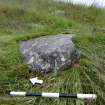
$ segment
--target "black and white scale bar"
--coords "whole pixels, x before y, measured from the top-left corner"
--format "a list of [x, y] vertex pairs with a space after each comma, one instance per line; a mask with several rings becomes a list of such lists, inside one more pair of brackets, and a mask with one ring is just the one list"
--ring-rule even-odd
[[38, 97], [36, 96], [47, 97], [58, 97], [71, 98], [84, 99], [96, 99], [97, 98], [96, 94], [75, 94], [61, 93], [48, 93], [44, 92], [40, 93], [35, 93], [21, 92], [17, 92], [14, 91], [10, 92], [10, 95], [13, 96], [34, 96]]

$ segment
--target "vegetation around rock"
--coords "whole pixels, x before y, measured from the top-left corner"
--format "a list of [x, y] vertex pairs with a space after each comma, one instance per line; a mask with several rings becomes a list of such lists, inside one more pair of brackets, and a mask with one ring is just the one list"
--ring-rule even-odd
[[[0, 105], [30, 105], [28, 104], [35, 105], [105, 105], [105, 31], [102, 29], [105, 29], [105, 10], [94, 8], [96, 7], [89, 7], [89, 8], [82, 6], [70, 4], [61, 3], [57, 3], [51, 0], [0, 0], [0, 96]], [[30, 83], [28, 82], [30, 75], [28, 72], [29, 70], [26, 64], [23, 63], [23, 59], [20, 53], [19, 48], [19, 43], [24, 40], [28, 40], [34, 38], [47, 35], [61, 33], [61, 32], [72, 33], [76, 35], [74, 39], [73, 39], [76, 46], [81, 52], [81, 57], [80, 64], [75, 66], [69, 70], [58, 72], [56, 76], [54, 73], [49, 73], [47, 76], [39, 75], [40, 78], [44, 80], [44, 84], [40, 86], [32, 87]], [[6, 95], [12, 90], [18, 90], [41, 92], [43, 91], [50, 92], [55, 92], [86, 93], [96, 93], [98, 96], [97, 100], [84, 100], [66, 99], [44, 98], [13, 98]]]

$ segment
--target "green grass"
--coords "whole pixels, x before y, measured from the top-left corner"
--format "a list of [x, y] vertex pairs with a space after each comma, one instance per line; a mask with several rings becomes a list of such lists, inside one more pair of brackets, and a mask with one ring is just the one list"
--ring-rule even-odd
[[[56, 3], [50, 0], [26, 0], [11, 0], [0, 0], [0, 96], [0, 105], [58, 105], [104, 105], [105, 101], [105, 43], [105, 10], [98, 9], [94, 7], [87, 8], [83, 6], [74, 5], [70, 4]], [[67, 70], [61, 71], [61, 73], [59, 69], [56, 76], [53, 72], [48, 74], [43, 75], [43, 74], [39, 75], [37, 74], [40, 78], [44, 80], [44, 84], [40, 86], [33, 87], [29, 81], [30, 74], [28, 73], [29, 69], [24, 62], [19, 50], [19, 44], [21, 41], [42, 36], [56, 34], [62, 32], [66, 32], [75, 34], [75, 38], [73, 40], [76, 46], [81, 52], [81, 59], [79, 65], [75, 65], [75, 66]], [[97, 100], [86, 100], [68, 99], [46, 98], [18, 98], [8, 97], [8, 92], [14, 90], [18, 91], [20, 90], [27, 91], [33, 91], [40, 92], [44, 91], [49, 92], [66, 92], [77, 93], [75, 92], [82, 93], [96, 93], [98, 96]]]

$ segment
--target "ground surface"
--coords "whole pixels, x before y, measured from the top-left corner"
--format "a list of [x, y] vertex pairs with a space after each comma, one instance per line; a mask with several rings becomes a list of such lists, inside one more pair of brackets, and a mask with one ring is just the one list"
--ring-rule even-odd
[[[79, 6], [75, 6], [68, 4], [55, 3], [50, 0], [0, 0], [0, 96], [0, 105], [57, 105], [104, 105], [105, 101], [105, 44], [105, 10], [97, 9], [93, 7], [87, 8]], [[32, 87], [28, 80], [30, 76], [28, 72], [29, 69], [27, 67], [24, 63], [19, 50], [19, 44], [22, 40], [26, 40], [37, 37], [42, 36], [53, 34], [61, 33], [62, 32], [72, 33], [76, 35], [74, 39], [74, 43], [75, 43], [77, 48], [81, 51], [81, 57], [80, 64], [75, 66], [71, 69], [60, 72], [55, 73], [51, 73], [44, 75], [39, 75], [40, 78], [44, 80], [44, 84], [40, 86]], [[96, 93], [98, 96], [97, 100], [79, 100], [67, 99], [45, 98], [13, 98], [8, 96], [8, 92], [12, 90], [36, 91], [38, 92], [43, 91], [50, 92], [48, 91], [55, 92], [70, 92], [74, 93], [78, 92], [87, 93]]]

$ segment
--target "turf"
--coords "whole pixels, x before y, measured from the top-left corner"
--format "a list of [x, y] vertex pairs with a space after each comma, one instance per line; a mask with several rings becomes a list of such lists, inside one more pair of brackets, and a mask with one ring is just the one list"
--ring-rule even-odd
[[[105, 10], [94, 8], [96, 7], [90, 7], [88, 8], [83, 6], [61, 3], [56, 3], [50, 0], [0, 0], [0, 105], [27, 105], [31, 104], [32, 105], [104, 105], [105, 101], [105, 43]], [[75, 34], [75, 36], [73, 40], [76, 46], [80, 50], [81, 56], [80, 63], [67, 70], [54, 72], [47, 74], [43, 74], [39, 75], [37, 74], [40, 78], [44, 80], [44, 85], [32, 87], [29, 81], [30, 74], [29, 73], [29, 69], [24, 62], [19, 50], [19, 45], [21, 41], [47, 35], [52, 35], [63, 32]], [[40, 92], [44, 91], [49, 92], [60, 92], [81, 93], [96, 93], [99, 97], [95, 100], [86, 100], [68, 99], [46, 98], [18, 98], [8, 97], [8, 92], [14, 90], [18, 91], [20, 90], [29, 91], [35, 91]]]

